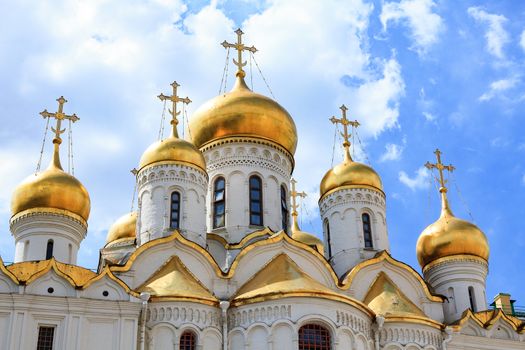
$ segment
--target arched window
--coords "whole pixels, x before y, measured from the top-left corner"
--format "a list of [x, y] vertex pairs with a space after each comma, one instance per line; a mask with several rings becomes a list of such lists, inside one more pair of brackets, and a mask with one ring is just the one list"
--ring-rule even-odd
[[470, 286], [469, 288], [468, 286], [468, 291], [469, 297], [470, 307], [473, 312], [476, 312], [476, 302], [475, 297], [474, 290], [472, 286]]
[[262, 193], [262, 183], [261, 179], [257, 176], [251, 176], [249, 179], [249, 189], [250, 211], [250, 225], [263, 226], [263, 216]]
[[298, 340], [299, 350], [331, 350], [331, 338], [329, 330], [319, 325], [315, 324], [308, 324], [303, 326], [299, 329]]
[[363, 213], [362, 216], [363, 231], [364, 239], [364, 244], [365, 248], [373, 248], [372, 232], [371, 227], [370, 215], [367, 213]]
[[196, 348], [196, 338], [195, 334], [191, 331], [184, 331], [180, 337], [179, 348], [181, 350], [195, 350]]
[[225, 227], [225, 179], [222, 177], [220, 177], [215, 180], [214, 186], [213, 199], [213, 228]]
[[172, 192], [171, 196], [170, 213], [170, 228], [173, 229], [178, 229], [180, 224], [180, 193], [178, 192]]
[[46, 254], [46, 260], [51, 259], [53, 256], [53, 252], [54, 242], [51, 238], [47, 243]]
[[282, 224], [282, 229], [287, 233], [288, 233], [289, 219], [289, 213], [287, 203], [287, 193], [286, 189], [283, 184], [281, 187], [281, 204]]
[[327, 218], [325, 218], [324, 222], [324, 226], [325, 230], [326, 238], [328, 249], [328, 258], [329, 260], [332, 256], [331, 244], [331, 240], [330, 227], [329, 222]]

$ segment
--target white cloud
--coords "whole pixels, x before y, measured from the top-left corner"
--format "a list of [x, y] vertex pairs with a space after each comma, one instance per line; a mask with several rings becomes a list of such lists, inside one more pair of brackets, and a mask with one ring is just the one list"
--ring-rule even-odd
[[428, 169], [424, 167], [420, 167], [416, 172], [415, 176], [411, 177], [404, 171], [399, 171], [399, 178], [400, 182], [407, 186], [412, 190], [423, 189], [429, 187], [429, 179], [430, 175]]
[[509, 36], [507, 32], [503, 27], [503, 25], [507, 20], [506, 16], [488, 13], [479, 7], [470, 7], [467, 11], [469, 15], [479, 22], [487, 24], [488, 28], [486, 30], [485, 37], [487, 41], [487, 51], [491, 54], [500, 59], [504, 58], [503, 48], [509, 41]]
[[507, 79], [502, 79], [495, 81], [490, 84], [490, 89], [478, 98], [481, 101], [488, 101], [495, 97], [500, 96], [504, 92], [515, 87], [519, 83], [519, 79], [516, 77], [512, 77]]
[[423, 113], [422, 111], [423, 116], [424, 116], [426, 121], [430, 122], [434, 121], [437, 117], [433, 114], [429, 112], [424, 111]]
[[380, 18], [384, 30], [386, 33], [389, 22], [398, 23], [406, 23], [410, 29], [413, 43], [411, 48], [418, 52], [419, 54], [423, 54], [427, 52], [431, 46], [435, 44], [439, 39], [439, 35], [444, 29], [443, 19], [437, 14], [432, 11], [436, 5], [433, 0], [403, 0], [399, 2], [390, 2], [384, 3], [381, 11]]
[[405, 147], [396, 144], [392, 144], [390, 143], [385, 145], [385, 152], [380, 158], [379, 162], [392, 161], [398, 160], [401, 158], [404, 148]]
[[520, 36], [520, 45], [523, 51], [524, 50], [525, 52], [525, 30], [523, 31], [522, 32]]
[[422, 111], [422, 113], [426, 121], [431, 122], [435, 120], [436, 116], [431, 111], [434, 107], [434, 101], [431, 99], [427, 98], [426, 93], [424, 88], [421, 88], [420, 90], [418, 104], [420, 107]]

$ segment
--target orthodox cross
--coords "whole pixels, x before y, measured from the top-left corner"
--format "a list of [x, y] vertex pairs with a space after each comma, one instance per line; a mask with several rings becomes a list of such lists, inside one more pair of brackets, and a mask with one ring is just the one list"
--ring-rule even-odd
[[297, 201], [297, 197], [305, 198], [307, 195], [304, 191], [302, 192], [297, 192], [296, 187], [297, 180], [296, 182], [296, 180], [292, 178], [291, 181], [291, 186], [292, 188], [290, 194], [292, 201], [292, 216], [294, 216], [294, 221], [298, 214], [297, 211], [298, 206]]
[[53, 143], [60, 144], [62, 140], [60, 135], [65, 132], [65, 129], [61, 129], [62, 124], [62, 120], [69, 120], [74, 123], [80, 119], [74, 114], [70, 115], [66, 115], [63, 111], [63, 107], [66, 102], [69, 102], [62, 96], [56, 100], [59, 104], [57, 112], [53, 113], [48, 112], [47, 109], [39, 113], [44, 118], [56, 118], [56, 126], [50, 129], [55, 133], [55, 137]]
[[434, 151], [434, 155], [435, 153], [437, 159], [437, 163], [434, 164], [427, 161], [426, 165], [424, 166], [430, 170], [433, 169], [438, 169], [439, 175], [440, 191], [442, 193], [446, 193], [447, 191], [446, 185], [447, 181], [446, 179], [445, 181], [443, 170], [448, 170], [446, 171], [453, 172], [454, 169], [455, 171], [455, 167], [451, 165], [443, 165], [441, 159], [441, 152], [438, 148]]
[[237, 43], [229, 43], [225, 40], [220, 44], [225, 48], [233, 48], [237, 50], [238, 56], [237, 60], [233, 59], [234, 64], [239, 68], [236, 75], [241, 77], [245, 77], [245, 73], [243, 68], [247, 63], [245, 60], [243, 63], [242, 52], [245, 50], [254, 53], [258, 50], [253, 46], [249, 47], [244, 45], [242, 42], [242, 35], [244, 34], [240, 28], [235, 31], [237, 35]]
[[162, 93], [157, 97], [163, 101], [168, 100], [172, 102], [172, 109], [169, 111], [172, 116], [172, 120], [169, 122], [172, 126], [172, 136], [178, 139], [178, 134], [177, 127], [178, 121], [177, 117], [180, 113], [180, 111], [177, 111], [177, 102], [181, 102], [185, 104], [188, 104], [192, 102], [188, 97], [182, 98], [177, 95], [177, 88], [180, 86], [175, 80], [171, 85], [173, 89], [173, 92], [171, 96], [167, 96]]
[[343, 145], [345, 149], [345, 160], [351, 160], [350, 154], [349, 152], [350, 142], [349, 140], [351, 135], [348, 130], [348, 126], [356, 128], [361, 124], [357, 120], [353, 121], [347, 119], [346, 111], [347, 113], [348, 108], [343, 104], [340, 108], [342, 112], [342, 117], [339, 119], [333, 116], [329, 119], [333, 124], [341, 124], [343, 127], [343, 131], [341, 134], [344, 139]]

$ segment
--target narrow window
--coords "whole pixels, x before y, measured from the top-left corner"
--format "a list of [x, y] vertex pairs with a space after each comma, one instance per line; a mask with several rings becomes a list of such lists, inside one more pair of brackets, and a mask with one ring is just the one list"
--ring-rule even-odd
[[371, 228], [370, 215], [366, 213], [365, 213], [363, 214], [362, 215], [362, 220], [363, 228], [364, 242], [365, 248], [373, 248], [372, 233]]
[[303, 326], [299, 329], [298, 340], [299, 346], [299, 350], [331, 350], [331, 339], [330, 332], [325, 328], [319, 325], [315, 324], [308, 324]]
[[72, 248], [72, 244], [70, 244], [72, 243], [68, 244], [68, 261], [70, 264], [74, 264], [73, 263], [72, 259], [73, 261]]
[[40, 326], [39, 328], [37, 344], [37, 350], [53, 350], [54, 334], [55, 328], [51, 326]]
[[286, 189], [283, 184], [281, 187], [281, 204], [282, 224], [282, 229], [287, 233], [288, 233], [289, 219], [289, 213], [287, 203], [287, 193]]
[[256, 225], [261, 226], [263, 225], [262, 212], [263, 208], [262, 203], [262, 183], [261, 179], [257, 176], [251, 176], [249, 180], [249, 188], [250, 210], [250, 225]]
[[329, 260], [332, 256], [331, 243], [331, 238], [329, 222], [327, 218], [324, 220], [324, 224], [325, 230], [327, 243], [328, 249], [328, 258]]
[[196, 337], [194, 333], [190, 331], [184, 331], [180, 338], [180, 345], [179, 349], [182, 350], [195, 350], [196, 348]]
[[474, 290], [472, 286], [470, 286], [469, 288], [468, 286], [469, 299], [470, 303], [470, 307], [473, 312], [477, 312], [476, 307], [475, 299]]
[[214, 186], [213, 201], [213, 228], [225, 227], [225, 181], [223, 177], [220, 177], [215, 180]]
[[23, 259], [25, 262], [28, 258], [29, 246], [30, 242], [31, 241], [27, 240], [24, 242], [23, 253]]
[[54, 241], [50, 239], [47, 243], [46, 254], [46, 260], [51, 259], [53, 257], [53, 253]]
[[452, 313], [456, 313], [457, 311], [456, 302], [454, 292], [454, 290], [451, 286], [448, 290], [449, 307]]
[[180, 193], [178, 192], [174, 192], [171, 194], [170, 215], [170, 228], [173, 229], [177, 229], [179, 228], [180, 220]]

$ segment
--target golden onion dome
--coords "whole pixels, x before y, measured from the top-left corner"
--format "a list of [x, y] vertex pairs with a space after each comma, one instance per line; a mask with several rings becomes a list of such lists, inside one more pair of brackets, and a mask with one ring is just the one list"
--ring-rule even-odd
[[136, 211], [134, 212], [128, 213], [116, 220], [110, 228], [107, 235], [106, 244], [123, 238], [134, 238], [136, 235], [137, 213]]
[[383, 188], [381, 178], [374, 169], [364, 164], [353, 161], [348, 152], [347, 151], [343, 162], [330, 169], [324, 176], [320, 184], [320, 197], [335, 189], [346, 186], [367, 187], [371, 187], [380, 191], [383, 192]]
[[422, 268], [432, 262], [442, 258], [463, 255], [468, 255], [480, 258], [488, 262], [489, 254], [490, 249], [487, 238], [483, 232], [475, 225], [467, 221], [455, 217], [450, 210], [446, 196], [446, 189], [441, 188], [442, 194], [442, 209], [440, 217], [437, 221], [427, 227], [421, 234], [417, 242], [416, 250], [418, 260]]
[[292, 226], [292, 236], [291, 234], [292, 239], [312, 247], [315, 247], [320, 254], [324, 256], [324, 245], [322, 241], [314, 235], [300, 230], [300, 229], [297, 223], [296, 217], [294, 216], [294, 220]]
[[247, 86], [242, 77], [238, 75], [234, 88], [228, 93], [218, 96], [207, 102], [198, 109], [190, 120], [189, 125], [193, 141], [199, 149], [216, 140], [234, 137], [251, 137], [270, 141], [281, 146], [293, 156], [297, 145], [297, 132], [295, 124], [288, 112], [274, 100], [251, 91]]
[[140, 160], [139, 170], [151, 164], [162, 162], [178, 162], [197, 167], [206, 172], [206, 166], [204, 158], [201, 152], [191, 143], [172, 135], [165, 139], [154, 143], [149, 147], [146, 150], [143, 154]]
[[35, 175], [30, 176], [17, 186], [12, 197], [11, 204], [11, 211], [13, 216], [30, 209], [59, 209], [64, 210], [79, 216], [87, 222], [90, 212], [90, 198], [86, 189], [78, 179], [71, 175], [63, 171], [60, 163], [58, 145], [60, 143], [55, 141], [55, 147], [51, 163], [47, 169]]

